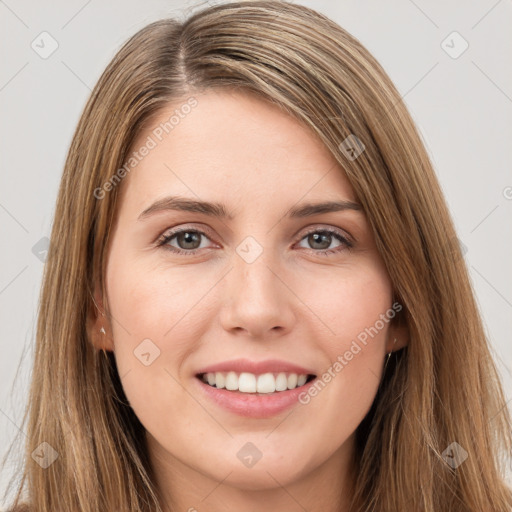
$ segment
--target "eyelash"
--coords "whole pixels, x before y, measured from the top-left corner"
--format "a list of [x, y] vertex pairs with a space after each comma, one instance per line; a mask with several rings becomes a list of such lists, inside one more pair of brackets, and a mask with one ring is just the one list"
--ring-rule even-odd
[[[313, 229], [305, 233], [298, 241], [299, 242], [311, 234], [315, 233], [332, 235], [334, 237], [343, 244], [334, 249], [326, 249], [322, 250], [308, 249], [315, 253], [324, 256], [328, 256], [329, 254], [336, 253], [346, 250], [350, 251], [353, 247], [353, 243], [343, 236], [337, 230], [326, 228], [320, 229]], [[185, 250], [167, 245], [171, 240], [182, 232], [196, 233], [200, 235], [203, 235], [208, 238], [208, 234], [198, 229], [182, 228], [183, 229], [176, 230], [165, 235], [158, 240], [157, 246], [170, 251], [175, 254], [182, 255], [193, 255], [201, 249]]]

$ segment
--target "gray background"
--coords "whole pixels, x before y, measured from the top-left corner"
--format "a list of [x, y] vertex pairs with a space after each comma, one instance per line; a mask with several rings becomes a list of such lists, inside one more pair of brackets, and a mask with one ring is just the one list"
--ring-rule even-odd
[[[512, 3], [508, 0], [455, 1], [371, 0], [315, 1], [296, 1], [322, 11], [358, 38], [378, 59], [398, 87], [421, 132], [445, 194], [461, 240], [467, 250], [465, 257], [510, 404], [512, 400], [512, 267], [512, 166], [512, 31]], [[1, 146], [0, 224], [2, 243], [0, 254], [0, 457], [4, 454], [20, 425], [29, 383], [38, 297], [44, 263], [31, 250], [42, 238], [49, 236], [57, 190], [71, 136], [91, 89], [121, 44], [131, 35], [150, 22], [163, 17], [182, 17], [208, 2], [194, 1], [58, 1], [47, 3], [9, 0], [0, 2], [0, 41], [3, 61], [0, 72]], [[58, 44], [56, 52], [44, 59], [31, 47], [32, 43], [41, 52], [50, 50], [51, 38], [39, 35], [46, 30]], [[463, 47], [452, 35], [442, 43], [455, 30], [470, 46], [457, 59], [449, 55]], [[10, 464], [0, 477], [0, 491], [4, 491]]]

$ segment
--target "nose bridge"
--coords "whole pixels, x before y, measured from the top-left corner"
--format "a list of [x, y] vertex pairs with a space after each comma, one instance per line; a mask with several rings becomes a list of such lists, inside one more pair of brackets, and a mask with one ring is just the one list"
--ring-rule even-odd
[[276, 275], [270, 269], [272, 266], [270, 250], [266, 250], [253, 261], [249, 262], [242, 257], [235, 258], [235, 268], [240, 284], [240, 294], [248, 293], [254, 300], [260, 296], [268, 302], [271, 301], [271, 298], [276, 296]]
[[237, 254], [233, 254], [233, 271], [229, 272], [223, 318], [224, 327], [229, 330], [236, 329], [242, 329], [255, 336], [262, 336], [268, 331], [278, 327], [282, 330], [288, 330], [293, 323], [293, 308], [290, 301], [294, 294], [287, 293], [286, 287], [279, 276], [279, 264], [272, 259], [272, 249], [265, 249], [255, 240], [248, 237], [236, 249]]
[[277, 265], [271, 261], [272, 257], [272, 253], [271, 249], [265, 249], [256, 247], [252, 241], [245, 241], [237, 248], [237, 252], [234, 263], [234, 276], [236, 295], [239, 299], [254, 305], [258, 303], [264, 303], [271, 307], [272, 303], [277, 301], [278, 296], [281, 294], [279, 288], [276, 275], [269, 269]]

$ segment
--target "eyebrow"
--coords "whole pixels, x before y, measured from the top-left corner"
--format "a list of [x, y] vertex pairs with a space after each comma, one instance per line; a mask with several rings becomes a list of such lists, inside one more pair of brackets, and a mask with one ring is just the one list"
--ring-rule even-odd
[[[175, 196], [169, 196], [157, 201], [147, 208], [139, 215], [138, 220], [142, 220], [158, 212], [172, 210], [199, 213], [218, 218], [233, 220], [234, 216], [221, 203], [201, 201]], [[342, 200], [336, 201], [326, 201], [318, 203], [308, 203], [290, 208], [287, 213], [288, 217], [293, 218], [300, 218], [312, 216], [319, 214], [333, 212], [349, 210], [362, 211], [361, 205], [352, 201]]]

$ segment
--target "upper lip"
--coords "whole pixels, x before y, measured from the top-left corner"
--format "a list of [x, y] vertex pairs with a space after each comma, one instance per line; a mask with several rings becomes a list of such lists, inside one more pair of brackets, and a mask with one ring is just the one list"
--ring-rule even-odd
[[304, 367], [282, 360], [272, 359], [257, 361], [252, 361], [248, 359], [234, 359], [236, 360], [226, 361], [204, 367], [197, 372], [197, 375], [206, 373], [225, 372], [232, 371], [236, 373], [241, 373], [246, 372], [258, 375], [266, 373], [277, 373], [281, 372], [311, 375], [316, 375], [313, 371]]

